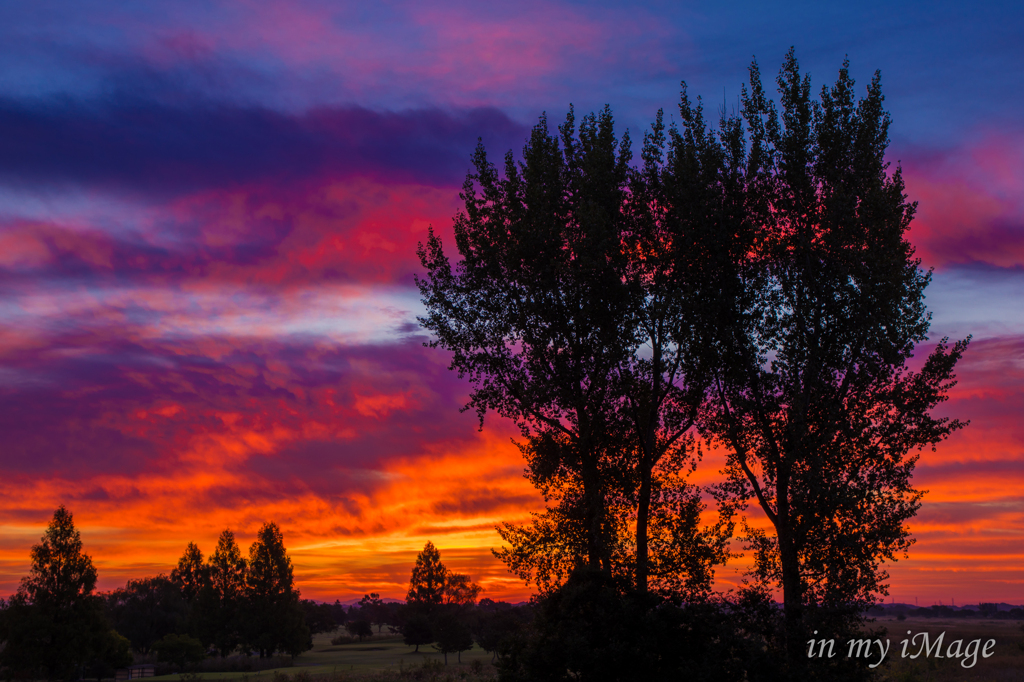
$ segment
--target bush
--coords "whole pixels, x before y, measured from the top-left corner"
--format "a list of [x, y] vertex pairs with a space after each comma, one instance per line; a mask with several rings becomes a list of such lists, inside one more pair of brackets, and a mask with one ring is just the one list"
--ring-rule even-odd
[[186, 666], [198, 664], [205, 658], [205, 648], [199, 640], [186, 635], [168, 634], [154, 644], [152, 648], [158, 652], [158, 661], [167, 662], [177, 666], [179, 670], [184, 670]]
[[368, 620], [362, 619], [348, 622], [345, 625], [346, 630], [354, 637], [358, 637], [360, 642], [365, 637], [372, 637], [373, 633], [371, 624]]
[[732, 607], [712, 601], [696, 601], [681, 607], [652, 595], [629, 594], [605, 574], [582, 571], [573, 574], [563, 587], [538, 600], [533, 625], [512, 632], [499, 648], [498, 667], [502, 682], [552, 682], [578, 678], [590, 682], [645, 682], [659, 680], [718, 681], [772, 679], [761, 673], [777, 669], [777, 661], [764, 647], [764, 640], [752, 632], [771, 623], [760, 623], [758, 604]]
[[339, 645], [348, 644], [357, 641], [356, 638], [348, 635], [339, 635], [331, 639], [331, 644], [336, 646]]

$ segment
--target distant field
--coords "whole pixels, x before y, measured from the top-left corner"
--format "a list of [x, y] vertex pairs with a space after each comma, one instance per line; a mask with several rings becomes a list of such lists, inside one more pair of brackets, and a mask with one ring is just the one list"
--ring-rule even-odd
[[[1024, 632], [1019, 621], [977, 619], [943, 619], [909, 618], [899, 622], [894, 616], [876, 619], [873, 627], [886, 626], [891, 644], [886, 664], [879, 668], [881, 674], [879, 679], [894, 682], [941, 682], [954, 681], [1017, 682], [1024, 681]], [[944, 632], [944, 650], [948, 648], [950, 642], [960, 639], [966, 643], [973, 639], [996, 640], [992, 658], [984, 659], [979, 656], [976, 665], [969, 669], [964, 669], [959, 661], [933, 658], [900, 659], [902, 640], [908, 637], [908, 629], [914, 633], [927, 632], [932, 639]], [[915, 652], [918, 648], [908, 645], [908, 654]]]
[[[425, 661], [432, 659], [443, 663], [445, 657], [428, 645], [421, 645], [418, 653], [414, 653], [415, 647], [405, 645], [400, 635], [377, 635], [364, 641], [332, 646], [331, 640], [336, 634], [320, 634], [313, 638], [313, 648], [296, 658], [293, 666], [248, 673], [232, 672], [219, 673], [211, 672], [200, 672], [202, 680], [223, 680], [234, 679], [252, 682], [267, 682], [274, 680], [276, 672], [279, 682], [282, 674], [293, 677], [304, 672], [310, 676], [364, 677], [366, 673], [391, 670], [396, 672], [409, 668], [421, 667]], [[453, 672], [469, 670], [474, 660], [478, 660], [490, 667], [491, 655], [475, 645], [472, 650], [462, 652], [460, 667], [457, 654], [448, 654], [448, 666]], [[176, 674], [147, 678], [157, 681], [181, 680], [181, 676]]]
[[[903, 621], [888, 617], [877, 618], [872, 627], [886, 627], [891, 644], [886, 661], [877, 671], [879, 682], [951, 682], [955, 681], [1024, 682], [1024, 632], [1019, 621], [909, 618]], [[400, 635], [375, 636], [362, 642], [334, 645], [329, 642], [334, 635], [319, 635], [314, 638], [314, 648], [294, 660], [293, 666], [248, 673], [199, 673], [203, 680], [241, 680], [245, 682], [286, 682], [281, 675], [288, 675], [291, 682], [304, 682], [305, 678], [328, 677], [332, 680], [384, 680], [404, 678], [421, 680], [440, 679], [480, 680], [493, 678], [494, 670], [490, 665], [491, 655], [476, 647], [462, 654], [462, 665], [457, 664], [457, 656], [450, 654], [448, 669], [436, 668], [425, 675], [421, 669], [426, 660], [443, 661], [443, 656], [428, 646], [420, 646], [419, 654], [403, 643]], [[907, 629], [915, 633], [927, 631], [932, 639], [944, 632], [944, 652], [953, 640], [996, 639], [993, 656], [987, 659], [979, 658], [974, 668], [966, 669], [956, 660], [919, 657], [915, 660], [900, 658], [902, 640], [907, 637]], [[155, 682], [181, 680], [179, 674], [152, 678]], [[479, 662], [474, 675], [471, 671], [475, 660]], [[908, 653], [916, 652], [916, 647], [908, 646]]]

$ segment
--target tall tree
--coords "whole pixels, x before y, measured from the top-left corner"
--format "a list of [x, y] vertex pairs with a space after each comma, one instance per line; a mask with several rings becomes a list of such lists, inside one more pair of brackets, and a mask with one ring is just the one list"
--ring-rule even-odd
[[[721, 172], [743, 175], [734, 204], [743, 206], [742, 215], [723, 225], [710, 255], [719, 294], [712, 347], [721, 352], [714, 381], [714, 405], [704, 426], [727, 450], [731, 491], [741, 499], [755, 498], [774, 528], [774, 534], [747, 531], [755, 553], [757, 577], [783, 590], [787, 651], [791, 664], [805, 659], [803, 629], [808, 605], [843, 610], [853, 619], [861, 606], [887, 592], [882, 562], [896, 560], [912, 543], [906, 523], [919, 509], [921, 494], [910, 483], [920, 448], [933, 446], [965, 424], [931, 415], [954, 383], [954, 367], [968, 343], [940, 341], [915, 372], [907, 367], [916, 345], [928, 339], [929, 318], [923, 300], [929, 280], [906, 237], [916, 205], [907, 201], [899, 167], [890, 173], [885, 157], [888, 124], [878, 72], [859, 102], [845, 62], [833, 87], [825, 87], [816, 101], [791, 49], [778, 78], [782, 118], [763, 90], [756, 63], [750, 69], [750, 90], [742, 92], [742, 116], [750, 135], [746, 139], [739, 120], [726, 120], [717, 153], [737, 160]], [[713, 138], [684, 100], [683, 115], [691, 140]], [[690, 144], [685, 150], [699, 156], [701, 146]]]
[[246, 608], [245, 627], [246, 643], [260, 652], [260, 658], [272, 656], [277, 650], [295, 656], [313, 646], [299, 601], [300, 595], [294, 584], [292, 563], [283, 542], [283, 536], [276, 523], [268, 522], [263, 525], [249, 551], [248, 568], [246, 576]]
[[650, 131], [644, 134], [642, 165], [630, 174], [628, 201], [622, 209], [629, 220], [621, 248], [629, 254], [625, 276], [632, 296], [637, 343], [619, 374], [619, 414], [628, 437], [623, 439], [624, 462], [631, 474], [631, 516], [635, 517], [635, 585], [638, 592], [646, 593], [651, 577], [663, 593], [702, 593], [710, 589], [714, 566], [727, 560], [726, 544], [732, 533], [733, 504], [720, 505], [720, 519], [713, 527], [700, 528], [699, 515], [705, 509], [699, 489], [687, 483], [686, 474], [695, 468], [699, 454], [692, 431], [704, 406], [712, 372], [705, 348], [704, 261], [706, 255], [699, 232], [718, 217], [697, 189], [701, 179], [688, 177], [680, 187], [681, 175], [713, 175], [714, 168], [687, 168], [688, 159], [678, 153], [678, 130], [670, 129], [672, 143], [667, 157], [663, 111], [659, 110]]
[[90, 557], [84, 553], [80, 533], [74, 525], [71, 512], [61, 505], [55, 512], [40, 543], [31, 548], [31, 572], [23, 581], [0, 618], [0, 639], [4, 643], [0, 655], [0, 665], [15, 673], [30, 675], [42, 673], [48, 679], [75, 679], [82, 666], [101, 656], [111, 636], [110, 627], [103, 614], [102, 600], [93, 593], [97, 579], [97, 572]]
[[246, 562], [230, 529], [225, 529], [220, 536], [216, 549], [210, 557], [206, 570], [209, 578], [197, 597], [196, 608], [203, 640], [215, 644], [222, 657], [232, 653], [241, 641], [241, 613], [246, 587]]
[[476, 385], [469, 404], [482, 416], [489, 409], [516, 421], [522, 431], [529, 478], [544, 494], [549, 509], [525, 526], [504, 525], [498, 530], [509, 546], [496, 553], [516, 573], [545, 590], [561, 584], [571, 571], [586, 564], [647, 590], [652, 538], [660, 557], [654, 563], [662, 587], [687, 563], [665, 558], [685, 555], [694, 544], [702, 547], [699, 575], [707, 585], [708, 560], [721, 561], [730, 525], [726, 520], [711, 534], [683, 524], [699, 518], [699, 492], [685, 485], [684, 469], [692, 463], [691, 432], [709, 379], [692, 352], [694, 322], [687, 314], [687, 292], [676, 258], [681, 239], [664, 219], [665, 200], [658, 184], [665, 129], [660, 118], [644, 144], [644, 172], [632, 170], [628, 135], [618, 140], [609, 107], [585, 117], [578, 129], [572, 109], [556, 135], [549, 132], [545, 116], [535, 127], [518, 164], [507, 154], [502, 178], [479, 145], [461, 195], [466, 209], [455, 220], [456, 245], [463, 260], [453, 268], [434, 233], [419, 253], [429, 276], [419, 284], [429, 315], [419, 321], [437, 335], [432, 344], [453, 351], [452, 367]]
[[583, 561], [592, 568], [611, 571], [611, 533], [607, 511], [607, 484], [602, 479], [602, 462], [613, 405], [612, 384], [633, 343], [630, 300], [623, 282], [623, 257], [619, 246], [625, 223], [622, 206], [631, 155], [628, 136], [619, 142], [607, 107], [599, 116], [587, 115], [578, 130], [572, 110], [554, 136], [548, 129], [546, 116], [534, 127], [519, 164], [507, 153], [502, 178], [479, 144], [473, 158], [474, 169], [463, 186], [464, 211], [455, 218], [455, 241], [462, 260], [453, 268], [433, 231], [418, 251], [428, 277], [418, 282], [428, 314], [419, 321], [436, 336], [430, 344], [452, 351], [451, 367], [476, 385], [467, 408], [475, 408], [481, 420], [489, 409], [516, 422], [525, 438], [543, 441], [544, 447], [527, 446], [536, 478], [567, 468], [578, 481], [579, 501], [573, 504], [582, 516]]
[[201, 552], [195, 543], [189, 542], [184, 553], [180, 558], [177, 565], [171, 572], [171, 580], [178, 585], [186, 602], [192, 605], [208, 578], [208, 572]]
[[441, 563], [439, 551], [429, 540], [418, 555], [412, 571], [407, 599], [408, 603], [418, 605], [429, 609], [443, 603], [445, 586], [448, 573], [447, 568]]

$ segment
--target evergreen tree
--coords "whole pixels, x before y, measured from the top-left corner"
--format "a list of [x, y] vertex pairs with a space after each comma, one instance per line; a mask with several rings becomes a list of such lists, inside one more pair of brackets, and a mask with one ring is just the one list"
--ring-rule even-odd
[[295, 656], [312, 647], [312, 640], [299, 602], [300, 596], [294, 585], [292, 563], [283, 544], [283, 536], [276, 523], [268, 522], [263, 525], [249, 551], [248, 568], [246, 576], [246, 598], [244, 627], [246, 644], [259, 651], [261, 658], [272, 656], [277, 650]]
[[415, 604], [429, 609], [443, 602], [448, 572], [445, 566], [441, 563], [439, 551], [429, 540], [418, 555], [412, 572], [407, 600], [408, 604]]
[[246, 589], [246, 563], [230, 529], [226, 529], [219, 537], [218, 544], [207, 565], [208, 580], [198, 596], [196, 603], [197, 619], [200, 624], [200, 639], [214, 645], [222, 656], [227, 656], [235, 650], [241, 641], [241, 611]]
[[56, 510], [40, 543], [31, 549], [32, 568], [0, 617], [0, 640], [4, 644], [0, 653], [0, 665], [17, 674], [67, 680], [78, 678], [83, 666], [102, 656], [110, 637], [110, 627], [103, 613], [102, 599], [93, 594], [97, 578], [97, 572], [90, 557], [84, 553], [80, 533], [75, 527], [71, 513], [62, 505]]
[[171, 573], [171, 580], [179, 587], [186, 602], [192, 604], [207, 580], [207, 568], [203, 560], [203, 556], [197, 545], [191, 542], [187, 546], [185, 551], [179, 560], [177, 566]]

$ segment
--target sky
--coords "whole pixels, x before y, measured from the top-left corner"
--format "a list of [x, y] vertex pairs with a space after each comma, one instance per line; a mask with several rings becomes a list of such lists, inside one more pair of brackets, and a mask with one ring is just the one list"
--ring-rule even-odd
[[[933, 315], [931, 340], [974, 336], [942, 414], [972, 423], [919, 461], [913, 482], [928, 493], [910, 528], [917, 540], [908, 557], [890, 566], [891, 600], [915, 603], [1024, 602], [1024, 121], [1024, 11], [1018, 3], [622, 2], [274, 2], [78, 2], [0, 4], [0, 594], [11, 594], [29, 567], [29, 554], [59, 503], [71, 509], [104, 590], [171, 569], [190, 540], [209, 554], [223, 528], [232, 528], [245, 550], [265, 520], [281, 526], [303, 598], [346, 601], [371, 591], [402, 599], [417, 551], [432, 539], [449, 568], [470, 574], [492, 599], [525, 600], [531, 591], [491, 556], [498, 521], [523, 521], [543, 503], [526, 479], [511, 425], [491, 415], [480, 432], [473, 413], [460, 413], [471, 387], [448, 370], [445, 352], [423, 347], [415, 249], [432, 225], [449, 243], [459, 192], [478, 137], [493, 155], [519, 149], [542, 111], [554, 119], [611, 105], [619, 127], [638, 141], [660, 107], [671, 120], [683, 79], [710, 111], [734, 106], [754, 56], [769, 84], [791, 45], [816, 89], [834, 80], [845, 56], [861, 89], [878, 69], [891, 118], [889, 160], [902, 166], [909, 197], [920, 205], [909, 235], [925, 268], [935, 269], [926, 300]], [[718, 570], [722, 589], [737, 584], [748, 557]], [[696, 475], [697, 482], [715, 480], [722, 457], [712, 451]]]

